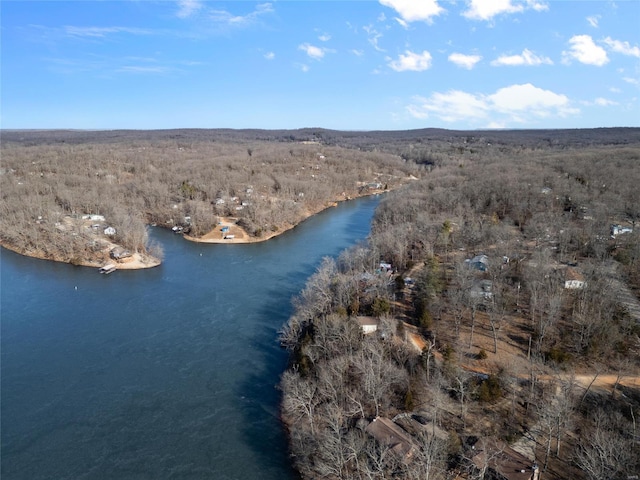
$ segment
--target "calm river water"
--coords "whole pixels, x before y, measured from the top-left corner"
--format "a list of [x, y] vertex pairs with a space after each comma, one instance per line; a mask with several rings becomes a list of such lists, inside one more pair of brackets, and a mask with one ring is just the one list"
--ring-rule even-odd
[[367, 237], [377, 198], [365, 198], [325, 211], [283, 235], [265, 243], [250, 245], [196, 245], [168, 232], [154, 229], [153, 235], [164, 245], [165, 261], [159, 268], [143, 271], [119, 271], [104, 277], [97, 270], [31, 259], [1, 250], [1, 475], [3, 480], [26, 479], [293, 479], [285, 438], [278, 417], [279, 392], [275, 387], [288, 359], [277, 343], [277, 332], [291, 313], [291, 297], [298, 293], [324, 256], [331, 256]]

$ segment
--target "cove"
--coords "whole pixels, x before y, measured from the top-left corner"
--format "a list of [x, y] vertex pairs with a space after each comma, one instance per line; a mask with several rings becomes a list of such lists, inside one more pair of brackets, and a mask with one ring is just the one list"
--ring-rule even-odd
[[368, 197], [344, 203], [323, 212], [269, 242], [240, 245], [208, 245], [188, 242], [169, 232], [153, 228], [152, 236], [164, 246], [164, 264], [151, 270], [119, 271], [105, 277], [93, 269], [26, 258], [3, 249], [0, 265], [1, 365], [1, 475], [3, 479], [296, 479], [288, 457], [286, 438], [278, 417], [279, 392], [276, 387], [288, 357], [279, 346], [276, 334], [291, 314], [291, 301], [325, 256], [332, 256], [367, 237], [378, 198]]

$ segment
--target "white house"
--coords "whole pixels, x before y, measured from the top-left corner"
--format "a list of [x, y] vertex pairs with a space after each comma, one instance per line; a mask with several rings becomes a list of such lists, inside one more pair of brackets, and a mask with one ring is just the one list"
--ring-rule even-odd
[[629, 233], [632, 233], [632, 228], [628, 227], [624, 227], [620, 225], [611, 225], [611, 237], [614, 238], [618, 235]]
[[582, 289], [585, 287], [586, 283], [582, 274], [570, 267], [567, 267], [565, 274], [565, 280], [564, 289]]
[[116, 230], [114, 227], [108, 226], [103, 231], [104, 234], [110, 236], [112, 236], [116, 234]]
[[377, 331], [379, 323], [378, 319], [373, 317], [365, 316], [357, 316], [356, 320], [365, 335]]

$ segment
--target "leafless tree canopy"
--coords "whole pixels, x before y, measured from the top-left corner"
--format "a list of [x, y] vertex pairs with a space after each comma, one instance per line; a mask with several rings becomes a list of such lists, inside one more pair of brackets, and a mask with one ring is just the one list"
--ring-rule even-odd
[[[302, 135], [300, 141], [288, 136], [276, 138], [266, 132], [210, 131], [185, 131], [123, 132], [3, 132], [0, 215], [2, 244], [20, 252], [64, 261], [78, 261], [91, 257], [100, 246], [101, 233], [107, 225], [115, 229], [114, 242], [133, 251], [149, 250], [146, 225], [153, 224], [168, 227], [184, 227], [192, 236], [200, 236], [212, 230], [221, 216], [232, 217], [251, 235], [258, 237], [293, 225], [336, 201], [397, 186], [413, 174], [419, 175], [420, 167], [393, 154], [320, 144], [313, 134]], [[89, 224], [80, 225], [78, 220], [89, 214], [105, 217], [91, 230]]]
[[[625, 478], [640, 471], [637, 419], [640, 412], [640, 301], [640, 233], [636, 227], [640, 188], [640, 131], [624, 130], [611, 131], [466, 133], [425, 131], [421, 142], [405, 133], [383, 147], [427, 167], [419, 179], [387, 195], [377, 210], [369, 242], [346, 251], [336, 260], [326, 260], [295, 301], [295, 312], [280, 336], [291, 353], [291, 368], [283, 378], [283, 417], [290, 431], [295, 462], [305, 478], [449, 478], [457, 474], [467, 478], [494, 478], [515, 462], [529, 461], [521, 467], [532, 473], [534, 461], [543, 478]], [[411, 437], [408, 456], [399, 455], [390, 442], [371, 434], [368, 427], [375, 418], [386, 418]], [[371, 317], [378, 319], [376, 332], [365, 334], [358, 320]], [[510, 445], [529, 452], [528, 459], [513, 450]]]

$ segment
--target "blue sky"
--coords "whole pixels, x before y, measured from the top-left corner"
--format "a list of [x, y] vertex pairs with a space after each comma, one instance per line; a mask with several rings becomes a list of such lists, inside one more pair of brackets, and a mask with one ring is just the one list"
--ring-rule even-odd
[[509, 128], [568, 128], [640, 126], [640, 1], [484, 0], [274, 1], [269, 2], [188, 0], [59, 1], [3, 0], [0, 4], [1, 26], [1, 128], [155, 129], [164, 128], [287, 128], [320, 127], [344, 130], [391, 130], [435, 127], [455, 129]]

